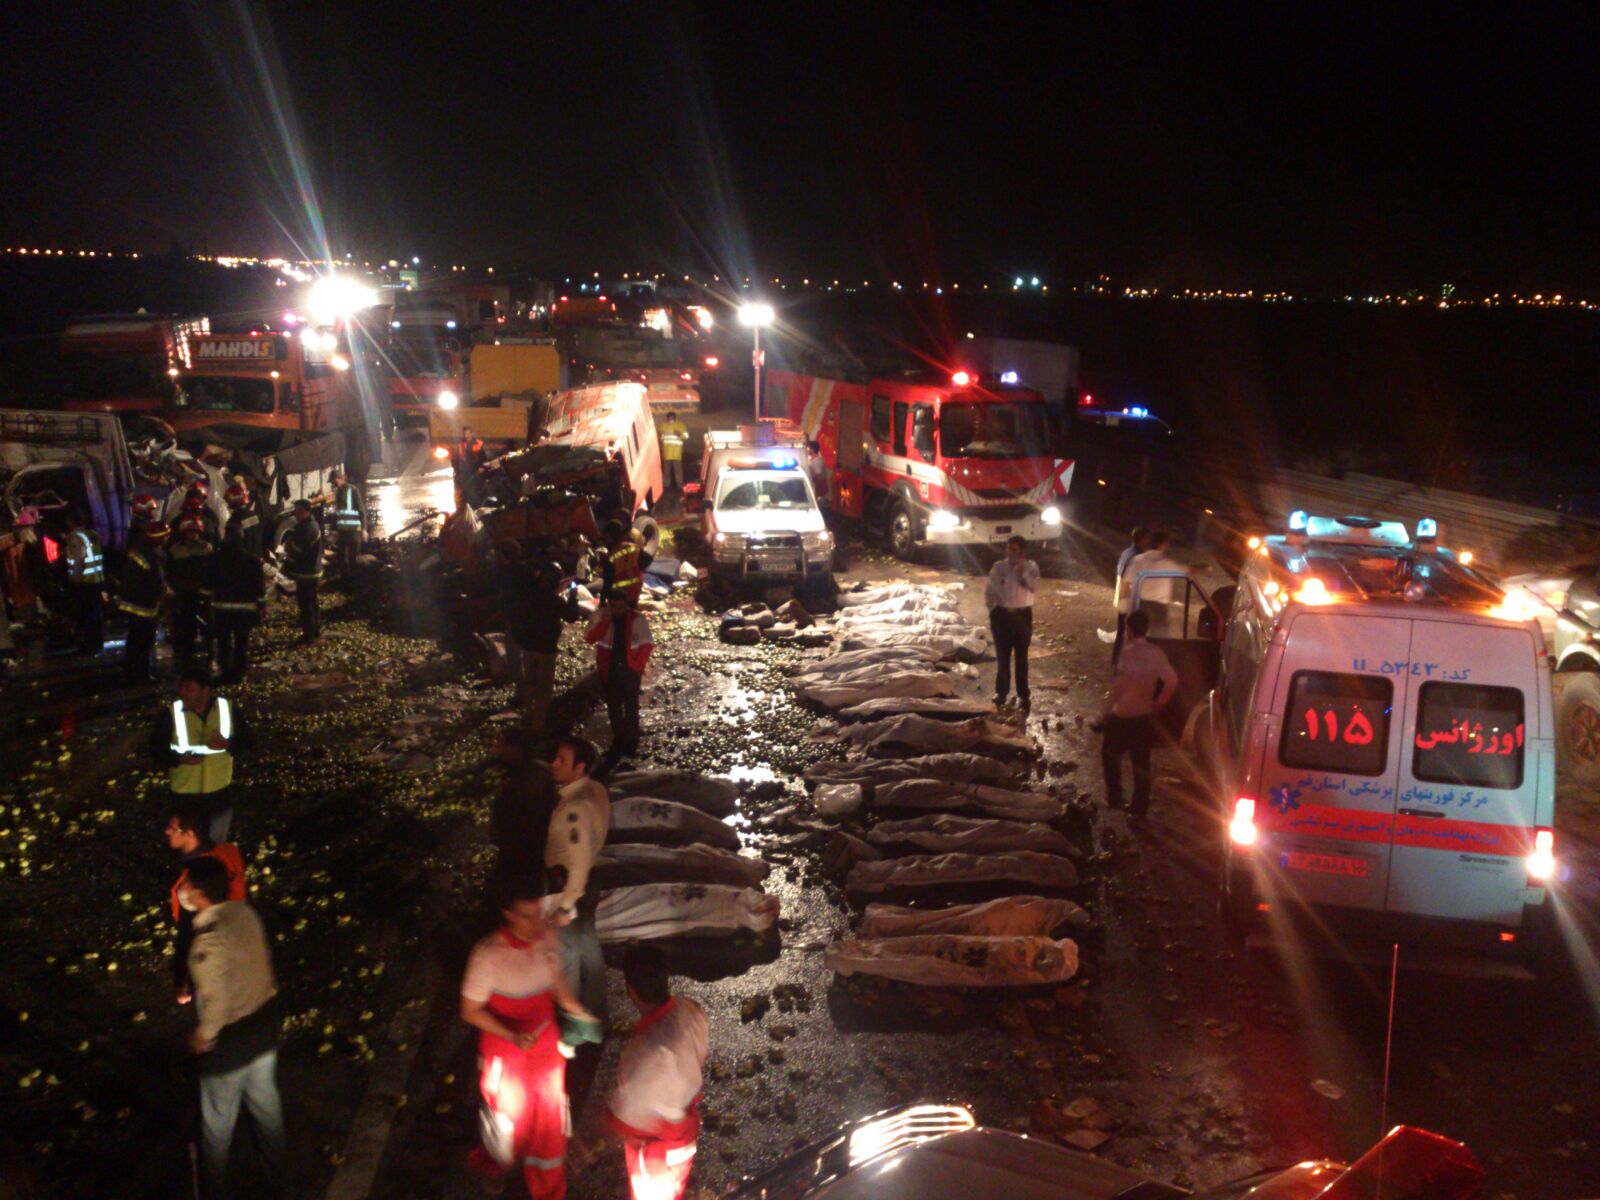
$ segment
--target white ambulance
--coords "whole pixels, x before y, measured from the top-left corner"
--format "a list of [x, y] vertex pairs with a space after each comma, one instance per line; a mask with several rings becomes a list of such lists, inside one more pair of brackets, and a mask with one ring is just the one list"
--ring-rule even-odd
[[1341, 951], [1401, 941], [1403, 962], [1474, 966], [1501, 954], [1544, 964], [1557, 947], [1550, 888], [1556, 875], [1553, 825], [1556, 772], [1549, 660], [1538, 622], [1438, 542], [1436, 522], [1420, 521], [1414, 535], [1402, 524], [1361, 517], [1326, 518], [1296, 512], [1286, 535], [1263, 537], [1234, 586], [1205, 598], [1191, 581], [1148, 577], [1135, 581], [1135, 603], [1155, 593], [1163, 645], [1190, 691], [1209, 679], [1213, 685], [1196, 724], [1196, 739], [1222, 800], [1220, 906], [1231, 927], [1280, 939], [1315, 926]]

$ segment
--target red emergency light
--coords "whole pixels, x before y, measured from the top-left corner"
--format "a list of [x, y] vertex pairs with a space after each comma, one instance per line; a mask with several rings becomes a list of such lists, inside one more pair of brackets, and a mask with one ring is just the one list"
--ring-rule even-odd
[[712, 355], [704, 357], [704, 365], [708, 368], [714, 369], [719, 366], [720, 360], [718, 356]]
[[1078, 402], [1080, 407], [1087, 407], [1092, 405], [1093, 401], [1093, 396], [1088, 393], [1083, 393], [1080, 397]]
[[954, 387], [968, 387], [973, 381], [973, 377], [969, 372], [962, 370], [953, 373], [951, 377], [951, 382]]
[[681, 371], [679, 377], [681, 381], [688, 382], [692, 380], [692, 373], [688, 371]]

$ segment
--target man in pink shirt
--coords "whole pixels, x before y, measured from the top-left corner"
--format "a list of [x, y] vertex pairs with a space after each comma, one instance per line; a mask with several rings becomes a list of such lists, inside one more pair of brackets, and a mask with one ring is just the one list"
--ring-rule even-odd
[[1100, 722], [1103, 737], [1101, 757], [1109, 808], [1122, 808], [1120, 757], [1125, 753], [1131, 757], [1134, 778], [1130, 817], [1143, 820], [1149, 806], [1151, 785], [1151, 754], [1156, 737], [1155, 717], [1171, 700], [1177, 688], [1177, 674], [1161, 649], [1148, 641], [1149, 617], [1142, 609], [1129, 613], [1125, 625], [1126, 640], [1114, 676], [1109, 704]]
[[672, 995], [666, 961], [660, 950], [647, 944], [632, 950], [623, 967], [629, 997], [642, 1013], [618, 1062], [616, 1086], [605, 1113], [608, 1127], [623, 1143], [632, 1200], [682, 1200], [697, 1147], [702, 1070], [708, 1054], [708, 1020], [702, 1008], [690, 998]]

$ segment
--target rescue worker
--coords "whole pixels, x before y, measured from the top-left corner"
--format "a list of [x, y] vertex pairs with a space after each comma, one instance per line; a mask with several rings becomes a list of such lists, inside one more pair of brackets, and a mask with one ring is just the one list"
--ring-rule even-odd
[[1157, 736], [1155, 717], [1173, 698], [1179, 679], [1162, 649], [1145, 639], [1150, 627], [1149, 614], [1142, 607], [1130, 613], [1125, 624], [1126, 643], [1114, 676], [1109, 703], [1100, 721], [1093, 727], [1103, 734], [1101, 757], [1109, 808], [1122, 809], [1120, 758], [1125, 753], [1131, 757], [1134, 780], [1129, 817], [1142, 821], [1148, 809], [1151, 792], [1151, 756]]
[[502, 622], [509, 640], [517, 684], [516, 702], [526, 706], [529, 732], [536, 736], [544, 732], [553, 691], [556, 661], [564, 623], [580, 619], [574, 587], [560, 593], [561, 567], [552, 562], [535, 565], [525, 562], [519, 544], [509, 539], [496, 548], [499, 559], [498, 586]]
[[155, 722], [148, 746], [158, 765], [168, 768], [170, 790], [175, 800], [197, 804], [206, 821], [206, 835], [213, 844], [227, 841], [233, 815], [232, 785], [235, 754], [248, 752], [254, 741], [249, 725], [237, 714], [226, 698], [214, 694], [208, 667], [190, 663], [181, 673], [176, 697]]
[[196, 481], [190, 485], [186, 492], [182, 512], [195, 514], [201, 518], [207, 541], [214, 547], [218, 544], [221, 538], [221, 525], [215, 512], [211, 507], [209, 501], [209, 486], [203, 481]]
[[320, 637], [320, 614], [318, 592], [323, 571], [323, 538], [321, 528], [307, 500], [297, 500], [293, 509], [293, 522], [283, 541], [287, 552], [283, 570], [285, 575], [294, 582], [303, 642], [308, 643]]
[[668, 489], [675, 487], [681, 491], [683, 484], [683, 457], [689, 434], [688, 430], [676, 413], [670, 413], [665, 421], [659, 428], [659, 432], [664, 478], [664, 487]]
[[337, 560], [346, 576], [353, 573], [357, 557], [362, 549], [365, 527], [364, 498], [360, 489], [351, 482], [345, 470], [341, 469], [333, 473], [334, 497], [332, 520], [335, 532]]
[[997, 708], [1005, 706], [1011, 685], [1012, 667], [1014, 660], [1016, 693], [1022, 711], [1027, 714], [1031, 707], [1028, 666], [1028, 653], [1032, 633], [1034, 600], [1040, 575], [1038, 564], [1026, 558], [1026, 541], [1020, 536], [1014, 535], [1007, 540], [1005, 556], [992, 567], [986, 586], [985, 600], [989, 613], [997, 660], [995, 703]]
[[259, 916], [245, 901], [229, 899], [231, 884], [226, 866], [212, 857], [195, 860], [179, 890], [180, 904], [193, 910], [195, 935], [187, 957], [198, 1024], [189, 1039], [189, 1050], [195, 1055], [199, 1086], [203, 1194], [210, 1198], [228, 1196], [228, 1161], [240, 1107], [251, 1116], [267, 1194], [282, 1195], [286, 1184], [283, 1114], [276, 1076], [277, 1052], [283, 1024], [283, 1001], [276, 984], [267, 936]]
[[642, 590], [644, 564], [640, 544], [633, 539], [620, 521], [611, 520], [602, 529], [602, 543], [606, 552], [602, 562], [602, 592], [616, 592], [624, 596], [630, 604], [636, 603]]
[[475, 504], [477, 496], [477, 473], [484, 460], [484, 449], [482, 441], [475, 436], [470, 427], [463, 426], [461, 435], [456, 445], [453, 461], [456, 488], [464, 503]]
[[625, 593], [611, 591], [585, 635], [586, 641], [596, 647], [597, 671], [604, 691], [613, 740], [607, 751], [605, 765], [609, 767], [638, 751], [640, 738], [639, 706], [643, 675], [653, 646], [648, 622], [643, 614], [636, 611]]
[[546, 837], [544, 864], [550, 884], [556, 891], [550, 916], [558, 923], [562, 973], [589, 1011], [603, 1019], [606, 1007], [605, 966], [594, 920], [600, 893], [590, 882], [594, 862], [604, 847], [610, 826], [611, 804], [605, 787], [590, 776], [598, 761], [598, 751], [586, 738], [572, 737], [562, 740], [551, 762], [551, 775], [559, 790]]
[[224, 494], [230, 513], [223, 535], [223, 543], [234, 542], [239, 543], [247, 553], [258, 559], [265, 557], [264, 532], [260, 517], [251, 501], [248, 487], [243, 479], [234, 479]]
[[214, 587], [215, 547], [206, 537], [204, 521], [197, 512], [185, 512], [177, 522], [176, 538], [168, 549], [168, 577], [176, 602], [172, 628], [174, 654], [180, 663], [198, 654], [204, 661], [209, 661], [211, 653], [211, 600]]
[[672, 995], [665, 956], [657, 946], [644, 944], [633, 947], [622, 966], [628, 995], [641, 1014], [617, 1063], [616, 1084], [605, 1114], [606, 1125], [622, 1141], [632, 1200], [683, 1200], [697, 1146], [703, 1068], [708, 1055], [709, 1033], [707, 1016], [701, 1006], [687, 997]]
[[[1149, 531], [1145, 548], [1129, 558], [1123, 570], [1119, 595], [1122, 610], [1126, 615], [1134, 610], [1135, 600], [1144, 609], [1157, 636], [1163, 635], [1170, 613], [1170, 606], [1182, 601], [1181, 583], [1171, 578], [1170, 573], [1187, 573], [1187, 569], [1172, 557], [1170, 552], [1171, 534], [1162, 528]], [[1168, 573], [1169, 577], [1140, 581], [1140, 576], [1152, 572]], [[1113, 665], [1120, 659], [1120, 647], [1114, 647]]]
[[214, 588], [211, 604], [219, 677], [222, 685], [241, 683], [249, 667], [251, 634], [263, 618], [266, 602], [266, 579], [263, 560], [250, 552], [246, 534], [226, 536], [215, 557]]
[[136, 537], [124, 560], [118, 591], [117, 606], [127, 619], [128, 629], [125, 645], [124, 670], [128, 683], [148, 682], [161, 604], [166, 591], [164, 545], [169, 531], [165, 524], [155, 519], [160, 507], [152, 496], [142, 495], [134, 501], [133, 512], [136, 524]]
[[75, 518], [73, 528], [64, 541], [63, 552], [68, 583], [73, 597], [79, 637], [79, 654], [98, 655], [103, 647], [105, 617], [104, 600], [105, 574], [104, 555], [96, 530], [81, 518]]
[[1124, 636], [1124, 628], [1128, 609], [1123, 608], [1123, 595], [1129, 581], [1125, 580], [1127, 566], [1134, 557], [1147, 549], [1151, 530], [1143, 526], [1136, 526], [1131, 533], [1129, 545], [1123, 549], [1117, 561], [1114, 580], [1113, 603], [1117, 619], [1115, 640], [1113, 644], [1112, 664], [1115, 668]]
[[176, 930], [173, 964], [176, 999], [180, 1005], [191, 1000], [191, 983], [188, 972], [188, 951], [193, 939], [193, 911], [182, 904], [179, 891], [188, 879], [189, 867], [200, 858], [213, 858], [222, 863], [227, 870], [230, 885], [227, 899], [236, 901], [246, 899], [246, 885], [242, 855], [232, 843], [213, 843], [207, 835], [205, 815], [199, 805], [187, 800], [171, 805], [164, 831], [168, 846], [181, 855], [180, 871], [171, 888], [170, 903]]
[[[481, 1145], [471, 1153], [471, 1165], [491, 1179], [500, 1180], [519, 1162], [530, 1200], [559, 1200], [565, 1193], [565, 1155], [570, 1118], [565, 1087], [565, 1047], [600, 1039], [600, 1023], [578, 1001], [561, 973], [556, 945], [544, 913], [545, 900], [536, 882], [520, 881], [506, 889], [500, 929], [475, 945], [462, 979], [460, 1013], [463, 1021], [479, 1031]], [[558, 1008], [572, 1020], [558, 1024]]]

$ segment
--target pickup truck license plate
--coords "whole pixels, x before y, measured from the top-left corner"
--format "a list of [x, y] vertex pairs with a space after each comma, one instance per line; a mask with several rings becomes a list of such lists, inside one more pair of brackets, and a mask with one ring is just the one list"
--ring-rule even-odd
[[1369, 873], [1369, 862], [1365, 859], [1349, 856], [1293, 851], [1280, 855], [1280, 865], [1286, 869], [1344, 876], [1354, 878], [1367, 878]]

